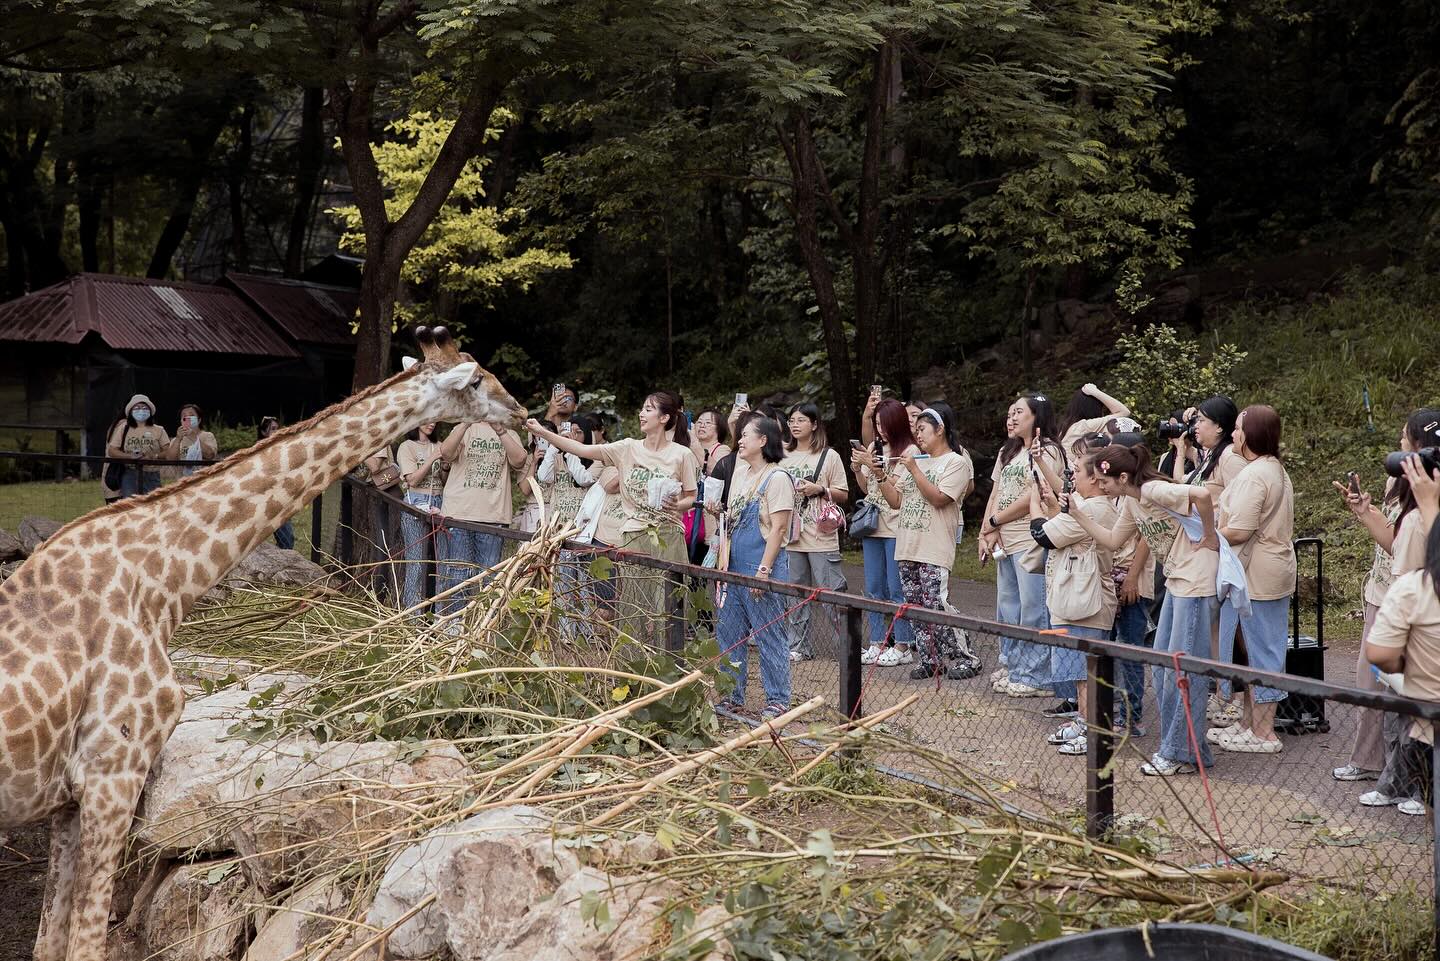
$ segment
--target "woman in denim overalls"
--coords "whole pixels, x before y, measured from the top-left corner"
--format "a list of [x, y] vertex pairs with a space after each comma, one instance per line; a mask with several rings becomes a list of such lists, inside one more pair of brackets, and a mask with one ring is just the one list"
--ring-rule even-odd
[[[754, 418], [743, 430], [737, 444], [738, 459], [732, 479], [727, 516], [728, 538], [727, 571], [763, 579], [789, 580], [786, 550], [795, 492], [787, 474], [776, 466], [784, 454], [778, 424], [766, 418]], [[753, 633], [758, 643], [766, 704], [761, 716], [768, 721], [788, 711], [791, 695], [789, 644], [784, 616], [784, 598], [769, 592], [730, 586], [724, 593], [718, 617], [718, 636], [725, 668], [736, 680], [736, 687], [724, 704], [733, 709], [743, 708], [748, 666], [747, 638]]]

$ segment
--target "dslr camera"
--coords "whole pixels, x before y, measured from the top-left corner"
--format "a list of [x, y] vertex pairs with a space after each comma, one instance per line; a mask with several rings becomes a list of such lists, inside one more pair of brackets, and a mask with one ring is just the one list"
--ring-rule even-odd
[[1440, 469], [1440, 447], [1424, 447], [1414, 452], [1397, 451], [1387, 454], [1384, 461], [1384, 468], [1388, 475], [1399, 478], [1404, 475], [1403, 464], [1406, 458], [1414, 456], [1419, 458], [1422, 466], [1427, 473], [1433, 473]]
[[1192, 445], [1197, 441], [1195, 432], [1197, 417], [1192, 416], [1188, 421], [1181, 423], [1172, 423], [1169, 418], [1157, 422], [1157, 432], [1159, 437], [1164, 440], [1170, 440], [1184, 436]]

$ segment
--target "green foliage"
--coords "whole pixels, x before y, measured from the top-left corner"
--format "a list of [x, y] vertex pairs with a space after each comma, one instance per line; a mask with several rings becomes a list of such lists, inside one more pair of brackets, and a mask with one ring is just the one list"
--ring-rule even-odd
[[1117, 347], [1124, 359], [1106, 376], [1107, 389], [1126, 403], [1137, 420], [1148, 426], [1176, 409], [1193, 405], [1211, 395], [1234, 395], [1233, 370], [1247, 354], [1232, 344], [1216, 342], [1208, 357], [1202, 363], [1202, 346], [1197, 339], [1182, 336], [1172, 328], [1161, 325], [1136, 333], [1123, 334], [1117, 340]]
[[1358, 891], [1313, 887], [1309, 896], [1296, 900], [1287, 909], [1261, 913], [1256, 932], [1339, 961], [1434, 961], [1433, 905], [1430, 896], [1411, 887], [1398, 893], [1378, 896]]
[[1440, 251], [1440, 66], [1421, 71], [1407, 87], [1386, 118], [1387, 124], [1397, 127], [1403, 132], [1403, 144], [1377, 161], [1371, 172], [1372, 183], [1396, 179], [1408, 195], [1416, 197], [1423, 209], [1428, 212], [1428, 244]]
[[[506, 286], [526, 290], [549, 272], [569, 268], [573, 262], [565, 251], [541, 247], [523, 247], [510, 236], [527, 215], [523, 208], [498, 209], [486, 202], [484, 184], [485, 158], [474, 158], [466, 164], [441, 210], [406, 257], [400, 276], [423, 299], [397, 305], [395, 314], [399, 322], [434, 323], [440, 292], [466, 303], [487, 305], [497, 291]], [[454, 121], [421, 111], [386, 125], [391, 138], [372, 147], [387, 192], [386, 209], [392, 220], [399, 218], [414, 201], [452, 130]], [[344, 225], [341, 248], [363, 254], [366, 249], [359, 208], [350, 205], [329, 211]], [[499, 110], [493, 119], [502, 124], [514, 121], [514, 116]], [[499, 138], [500, 129], [487, 130], [487, 140]]]

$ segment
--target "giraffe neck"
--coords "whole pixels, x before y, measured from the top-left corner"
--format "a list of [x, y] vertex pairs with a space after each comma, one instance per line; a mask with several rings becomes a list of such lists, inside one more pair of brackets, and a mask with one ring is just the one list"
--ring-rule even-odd
[[385, 389], [326, 412], [232, 459], [212, 471], [115, 517], [152, 533], [139, 550], [131, 546], [127, 534], [117, 534], [116, 551], [137, 575], [134, 596], [142, 598], [140, 613], [163, 631], [173, 631], [194, 603], [224, 577], [236, 564], [324, 490], [380, 448], [427, 419], [418, 387], [402, 373]]

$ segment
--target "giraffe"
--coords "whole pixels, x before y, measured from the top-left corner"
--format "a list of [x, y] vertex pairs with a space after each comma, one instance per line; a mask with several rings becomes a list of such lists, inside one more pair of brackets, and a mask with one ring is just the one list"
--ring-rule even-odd
[[185, 698], [168, 662], [167, 643], [192, 605], [284, 521], [377, 448], [425, 421], [485, 421], [518, 427], [526, 413], [491, 374], [463, 353], [445, 328], [418, 329], [424, 362], [407, 357], [404, 371], [221, 462], [149, 494], [104, 507], [70, 523], [50, 538], [0, 587], [0, 829], [51, 817], [49, 870], [34, 957], [39, 961], [104, 961], [113, 879], [147, 774], [180, 717]]

